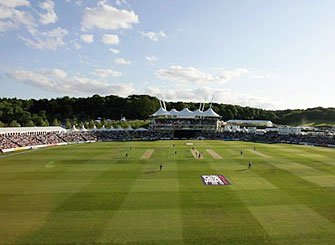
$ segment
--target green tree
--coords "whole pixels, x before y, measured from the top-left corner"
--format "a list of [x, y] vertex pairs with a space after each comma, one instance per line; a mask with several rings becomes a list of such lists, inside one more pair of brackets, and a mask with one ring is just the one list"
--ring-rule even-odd
[[44, 121], [43, 119], [42, 126], [49, 126], [49, 123], [47, 119], [45, 119]]
[[130, 122], [132, 123], [130, 124], [132, 128], [136, 129], [140, 127], [140, 123], [137, 121], [132, 121], [134, 122]]
[[59, 121], [55, 118], [52, 123], [52, 126], [60, 126], [61, 125]]
[[112, 127], [117, 128], [119, 127], [119, 124], [117, 122], [113, 122], [112, 125]]
[[125, 121], [121, 123], [121, 127], [124, 128], [124, 129], [129, 127], [129, 125], [127, 121]]
[[234, 119], [234, 116], [231, 110], [229, 109], [227, 109], [226, 112], [225, 118], [228, 118], [225, 120], [230, 120]]
[[20, 127], [20, 124], [15, 120], [14, 120], [9, 123], [9, 127]]
[[72, 127], [72, 125], [68, 119], [65, 124], [65, 125], [67, 129], [71, 129]]
[[35, 125], [33, 121], [32, 120], [28, 120], [24, 125], [26, 127], [34, 127]]
[[99, 130], [103, 125], [99, 122], [97, 122], [96, 125], [96, 126]]
[[89, 123], [88, 128], [93, 128], [94, 126], [95, 125], [93, 120], [90, 120]]

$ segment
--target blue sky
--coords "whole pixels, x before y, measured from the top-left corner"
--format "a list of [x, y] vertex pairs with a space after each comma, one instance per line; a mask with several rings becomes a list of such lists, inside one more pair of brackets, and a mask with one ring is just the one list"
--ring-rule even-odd
[[116, 94], [122, 96], [133, 94], [149, 94], [170, 101], [210, 101], [213, 95], [216, 102], [270, 109], [305, 108], [320, 106], [327, 107], [335, 107], [335, 14], [335, 1], [328, 0], [318, 1], [274, 1], [174, 0], [113, 0], [109, 1], [51, 0], [0, 0], [0, 97], [37, 98], [47, 98], [65, 96], [83, 96]]

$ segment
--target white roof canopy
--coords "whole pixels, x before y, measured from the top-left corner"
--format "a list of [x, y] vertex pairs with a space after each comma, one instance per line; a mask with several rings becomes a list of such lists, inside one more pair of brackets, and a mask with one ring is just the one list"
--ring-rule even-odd
[[182, 109], [184, 110], [178, 111], [176, 109], [172, 109], [169, 111], [166, 110], [161, 107], [153, 114], [152, 113], [152, 117], [161, 117], [159, 116], [167, 117], [186, 118], [206, 117], [218, 118], [222, 117], [216, 113], [212, 108], [207, 109], [206, 111], [202, 111], [198, 109], [195, 111], [191, 111], [187, 108]]
[[39, 133], [58, 132], [66, 132], [67, 130], [61, 127], [57, 126], [50, 126], [46, 127], [8, 127], [0, 128], [0, 134], [10, 134], [14, 133], [18, 134], [29, 133]]
[[164, 115], [168, 112], [166, 110], [161, 107], [151, 116], [159, 116]]
[[88, 131], [85, 127], [83, 124], [80, 130], [81, 131]]
[[149, 131], [146, 129], [141, 127], [135, 130], [136, 131]]
[[222, 117], [215, 112], [214, 111], [212, 108], [210, 108], [203, 112], [204, 115], [202, 116], [215, 117]]
[[129, 124], [129, 127], [125, 130], [129, 131], [133, 131], [134, 130]]
[[96, 125], [94, 125], [92, 129], [89, 131], [97, 131]]
[[120, 131], [123, 131], [124, 130], [121, 126], [117, 126], [119, 127], [114, 130]]
[[73, 125], [73, 126], [70, 130], [69, 128], [69, 131], [74, 132], [80, 131], [75, 127], [75, 125]]

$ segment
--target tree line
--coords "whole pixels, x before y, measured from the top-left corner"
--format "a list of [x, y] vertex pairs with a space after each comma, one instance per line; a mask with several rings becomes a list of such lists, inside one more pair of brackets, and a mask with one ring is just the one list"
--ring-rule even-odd
[[[102, 124], [106, 124], [108, 119], [117, 121], [124, 117], [129, 120], [145, 120], [160, 107], [159, 100], [155, 97], [144, 95], [132, 95], [125, 98], [113, 95], [105, 96], [94, 95], [86, 98], [65, 97], [49, 99], [32, 99], [0, 98], [0, 127], [36, 126], [63, 125], [69, 126], [86, 123], [90, 126], [94, 125], [93, 120], [101, 119]], [[256, 108], [234, 105], [213, 103], [212, 108], [220, 115], [224, 121], [232, 119], [269, 120], [277, 124], [301, 124], [305, 122], [319, 120], [335, 122], [335, 108], [324, 108], [320, 107], [307, 109], [287, 110], [267, 110]], [[172, 109], [181, 110], [188, 107], [191, 111], [199, 108], [200, 103], [174, 102], [166, 102], [167, 109]], [[205, 108], [209, 107], [208, 103]]]

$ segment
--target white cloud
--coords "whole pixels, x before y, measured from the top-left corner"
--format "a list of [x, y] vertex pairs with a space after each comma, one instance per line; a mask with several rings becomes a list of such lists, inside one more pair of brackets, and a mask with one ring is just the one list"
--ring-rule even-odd
[[0, 5], [0, 19], [3, 19], [12, 17], [13, 14], [11, 9], [10, 8], [6, 8], [6, 7]]
[[74, 46], [76, 50], [78, 50], [82, 48], [82, 46], [80, 44], [76, 43], [75, 42]]
[[108, 5], [103, 1], [99, 1], [96, 8], [91, 8], [87, 7], [84, 12], [82, 20], [82, 29], [87, 30], [95, 27], [106, 30], [128, 29], [132, 28], [132, 24], [140, 23], [138, 17], [134, 11], [120, 10], [112, 6]]
[[103, 43], [107, 44], [108, 45], [118, 45], [120, 41], [118, 36], [113, 34], [105, 34], [102, 39]]
[[130, 65], [131, 63], [131, 61], [130, 60], [126, 60], [122, 58], [115, 58], [114, 61], [116, 64], [121, 64]]
[[122, 73], [114, 70], [108, 69], [95, 69], [95, 71], [91, 73], [94, 75], [102, 78], [111, 77], [119, 77], [123, 74]]
[[13, 12], [13, 16], [12, 19], [13, 19], [15, 23], [24, 25], [28, 27], [33, 27], [37, 26], [34, 18], [31, 14], [24, 11], [21, 11], [14, 9], [11, 11]]
[[104, 95], [109, 94], [116, 94], [122, 96], [127, 96], [136, 92], [134, 88], [133, 84], [115, 83], [111, 83], [92, 79], [84, 77], [75, 76], [71, 77], [65, 76], [59, 71], [51, 70], [32, 71], [24, 70], [16, 70], [14, 71], [9, 71], [8, 74], [9, 76], [18, 81], [46, 91], [62, 94], [94, 94], [96, 93]]
[[41, 69], [40, 73], [47, 76], [57, 78], [65, 78], [67, 77], [67, 73], [65, 71], [55, 68], [57, 69]]
[[[80, 75], [74, 76], [69, 76], [65, 71], [58, 69], [42, 69], [38, 71], [4, 69], [10, 77], [18, 81], [42, 90], [61, 94], [78, 95], [88, 95], [97, 93], [103, 95], [110, 94], [114, 94], [122, 96], [127, 96], [136, 93], [147, 94], [157, 96], [158, 94], [167, 100], [172, 101], [188, 101], [197, 102], [201, 101], [205, 98], [210, 99], [214, 94], [214, 102], [269, 109], [280, 108], [279, 103], [274, 99], [263, 97], [259, 97], [246, 94], [237, 93], [225, 88], [221, 88], [216, 86], [210, 87], [205, 85], [197, 86], [187, 86], [175, 88], [171, 87], [162, 88], [153, 86], [140, 90], [136, 90], [132, 84], [120, 83], [112, 83], [88, 78]], [[94, 74], [101, 78], [106, 78], [110, 76], [116, 75], [115, 71], [108, 69], [95, 69]]]
[[111, 48], [108, 50], [115, 54], [119, 54], [121, 52], [117, 49]]
[[16, 26], [13, 22], [9, 21], [0, 21], [0, 32], [5, 32], [9, 30], [17, 28], [16, 27]]
[[38, 32], [37, 30], [33, 29], [31, 32], [33, 39], [26, 38], [24, 37], [20, 37], [25, 43], [28, 46], [43, 50], [57, 50], [57, 48], [65, 45], [63, 38], [68, 34], [67, 30], [60, 27], [56, 28], [46, 32]]
[[165, 33], [162, 31], [156, 33], [151, 31], [149, 32], [139, 32], [142, 36], [147, 38], [153, 41], [157, 41], [161, 38], [165, 38], [167, 37]]
[[156, 71], [156, 76], [161, 79], [166, 80], [184, 82], [207, 83], [223, 83], [233, 78], [241, 75], [249, 71], [245, 68], [238, 68], [234, 70], [227, 70], [221, 71], [221, 74], [215, 75], [208, 73], [203, 72], [193, 67], [184, 67], [176, 65], [172, 65], [167, 69], [161, 69]]
[[80, 36], [81, 40], [85, 42], [90, 44], [94, 42], [94, 36], [89, 34], [84, 34], [86, 35], [82, 35]]
[[47, 13], [43, 14], [40, 13], [38, 14], [40, 18], [39, 20], [41, 23], [46, 25], [47, 24], [54, 23], [56, 22], [58, 18], [54, 10], [54, 6], [55, 6], [54, 2], [50, 0], [45, 0], [47, 1], [41, 2], [39, 3], [39, 7], [47, 11]]
[[81, 0], [64, 0], [68, 3], [72, 3], [77, 5], [78, 6], [82, 6], [83, 5], [83, 1]]
[[199, 87], [191, 88], [189, 87], [173, 89], [166, 88], [162, 89], [157, 87], [148, 87], [144, 92], [150, 95], [155, 96], [159, 95], [167, 100], [172, 101], [177, 101], [200, 102], [205, 98], [210, 99], [214, 94], [214, 102], [228, 104], [234, 104], [244, 106], [248, 106], [252, 107], [269, 109], [278, 108], [277, 102], [273, 99], [266, 98], [262, 97], [257, 97], [246, 94], [241, 94], [233, 92], [229, 89], [221, 88]]
[[25, 6], [30, 6], [30, 2], [27, 0], [0, 0], [0, 5], [2, 5], [6, 7], [13, 8]]
[[36, 27], [36, 22], [33, 16], [29, 13], [28, 12], [16, 9], [15, 7], [29, 6], [29, 1], [27, 5], [25, 1], [2, 1], [0, 0], [0, 32], [3, 32], [15, 29], [17, 28], [21, 25], [25, 26], [29, 29], [35, 27]]
[[159, 60], [159, 58], [153, 55], [151, 56], [146, 56], [145, 59], [150, 62], [151, 65], [155, 65], [153, 64]]
[[245, 68], [236, 68], [238, 69], [230, 70], [224, 70], [220, 73], [227, 79], [225, 80], [229, 80], [235, 77], [237, 77], [243, 74], [249, 73], [249, 70]]
[[116, 2], [116, 5], [120, 6], [121, 5], [121, 1], [120, 0], [116, 0], [115, 4]]

